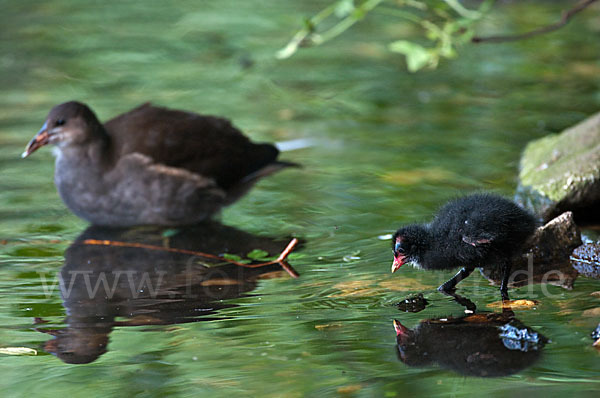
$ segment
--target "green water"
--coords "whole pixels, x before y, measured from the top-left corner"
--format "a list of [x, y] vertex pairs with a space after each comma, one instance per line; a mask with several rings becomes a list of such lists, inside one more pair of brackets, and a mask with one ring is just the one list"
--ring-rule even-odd
[[[401, 223], [428, 219], [442, 202], [459, 194], [482, 189], [513, 195], [520, 152], [527, 142], [576, 123], [600, 108], [600, 15], [596, 6], [558, 32], [532, 40], [508, 44], [465, 47], [457, 60], [446, 62], [437, 70], [414, 75], [406, 72], [401, 58], [386, 52], [384, 44], [407, 32], [407, 27], [379, 11], [327, 46], [304, 50], [286, 61], [274, 61], [274, 53], [285, 44], [303, 16], [313, 15], [327, 2], [194, 1], [2, 1], [0, 48], [0, 169], [0, 347], [33, 347], [38, 356], [0, 356], [0, 396], [133, 396], [244, 396], [287, 397], [340, 395], [398, 397], [414, 394], [516, 396], [596, 396], [599, 387], [600, 355], [591, 345], [589, 334], [600, 319], [583, 312], [600, 306], [600, 299], [589, 294], [600, 289], [596, 281], [578, 278], [572, 291], [542, 285], [511, 290], [511, 297], [540, 300], [536, 308], [514, 311], [519, 321], [550, 339], [538, 361], [519, 373], [497, 378], [468, 377], [438, 366], [409, 367], [397, 358], [393, 318], [413, 329], [421, 320], [463, 314], [463, 308], [434, 289], [452, 273], [428, 273], [406, 267], [391, 276], [389, 241], [378, 238], [395, 230]], [[261, 182], [247, 197], [224, 211], [221, 221], [258, 239], [300, 237], [305, 243], [289, 260], [302, 277], [294, 279], [283, 273], [244, 286], [236, 297], [217, 298], [209, 320], [196, 322], [203, 314], [168, 324], [134, 325], [124, 311], [110, 332], [107, 352], [85, 365], [68, 364], [43, 349], [52, 336], [35, 329], [63, 329], [79, 307], [64, 304], [58, 288], [46, 295], [40, 273], [52, 281], [61, 273], [67, 248], [88, 226], [65, 209], [54, 188], [51, 151], [45, 148], [23, 161], [19, 156], [28, 140], [37, 132], [51, 106], [73, 98], [90, 104], [102, 121], [147, 100], [166, 106], [226, 116], [255, 140], [282, 141], [301, 138], [312, 141], [311, 147], [283, 154], [282, 158], [304, 164], [302, 170], [286, 170]], [[560, 13], [561, 2], [539, 2], [525, 6], [512, 3], [499, 8], [483, 30], [513, 32], [554, 21]], [[458, 287], [482, 310], [500, 297], [497, 289], [476, 273]], [[431, 304], [420, 313], [401, 313], [393, 304], [403, 297], [422, 291]], [[33, 324], [36, 317], [49, 322], [42, 326]], [[153, 267], [144, 256], [141, 266]]]

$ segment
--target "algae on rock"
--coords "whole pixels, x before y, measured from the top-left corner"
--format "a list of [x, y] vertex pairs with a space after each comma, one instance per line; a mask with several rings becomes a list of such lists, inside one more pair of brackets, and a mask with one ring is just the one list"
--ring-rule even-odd
[[600, 159], [600, 112], [557, 135], [552, 135], [530, 142], [525, 149], [520, 162], [519, 186], [516, 199], [533, 210], [547, 221], [566, 211], [573, 211], [577, 222], [585, 224], [598, 222], [600, 213]]

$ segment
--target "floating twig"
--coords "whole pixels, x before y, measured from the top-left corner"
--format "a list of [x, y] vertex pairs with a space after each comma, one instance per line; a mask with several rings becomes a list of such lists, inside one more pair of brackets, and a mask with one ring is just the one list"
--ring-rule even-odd
[[279, 264], [291, 277], [296, 278], [300, 275], [285, 261], [288, 256], [294, 249], [298, 242], [298, 238], [293, 238], [281, 253], [276, 260], [253, 264], [246, 264], [217, 255], [185, 249], [172, 248], [154, 245], [140, 243], [105, 240], [87, 239], [83, 241], [83, 244], [88, 245], [114, 246], [119, 247], [138, 248], [150, 250], [154, 250], [193, 255], [218, 260], [247, 268], [257, 268], [275, 264]]

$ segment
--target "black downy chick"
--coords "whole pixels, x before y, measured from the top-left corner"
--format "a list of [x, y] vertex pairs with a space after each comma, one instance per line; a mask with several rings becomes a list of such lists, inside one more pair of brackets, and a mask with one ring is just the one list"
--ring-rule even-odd
[[394, 257], [392, 272], [394, 272], [407, 262], [412, 262], [421, 268], [429, 270], [443, 270], [455, 268], [459, 266], [463, 267], [455, 276], [440, 286], [438, 290], [445, 292], [452, 292], [458, 283], [470, 275], [475, 268], [486, 267], [501, 267], [503, 274], [500, 290], [503, 300], [508, 300], [507, 286], [513, 257], [521, 254], [524, 245], [536, 230], [536, 220], [534, 216], [511, 201], [497, 195], [478, 193], [453, 200], [442, 207], [432, 222], [428, 224], [415, 224], [402, 227], [393, 235], [392, 242]]

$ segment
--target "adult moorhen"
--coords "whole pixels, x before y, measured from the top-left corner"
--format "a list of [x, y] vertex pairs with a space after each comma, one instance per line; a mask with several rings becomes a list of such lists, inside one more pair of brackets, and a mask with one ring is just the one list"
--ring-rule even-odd
[[28, 144], [22, 156], [26, 157], [45, 144], [56, 144], [55, 184], [65, 204], [77, 215], [94, 224], [108, 226], [128, 226], [144, 224], [171, 225], [193, 224], [205, 219], [242, 196], [258, 179], [288, 166], [297, 166], [293, 163], [277, 161], [279, 151], [274, 145], [253, 143], [226, 119], [159, 107], [147, 103], [101, 124], [91, 109], [83, 103], [72, 101], [55, 106], [50, 112], [41, 130]]
[[520, 254], [528, 238], [533, 235], [536, 227], [536, 220], [534, 216], [511, 201], [497, 195], [480, 193], [453, 200], [443, 206], [431, 223], [422, 225], [409, 225], [401, 228], [393, 235], [392, 242], [394, 257], [392, 272], [394, 272], [407, 262], [412, 262], [424, 269], [442, 270], [454, 268], [460, 265], [463, 267], [455, 276], [437, 288], [444, 292], [453, 292], [457, 283], [469, 276], [474, 269], [480, 267], [500, 267], [504, 273], [500, 289], [503, 300], [508, 300], [507, 286], [513, 257]]

